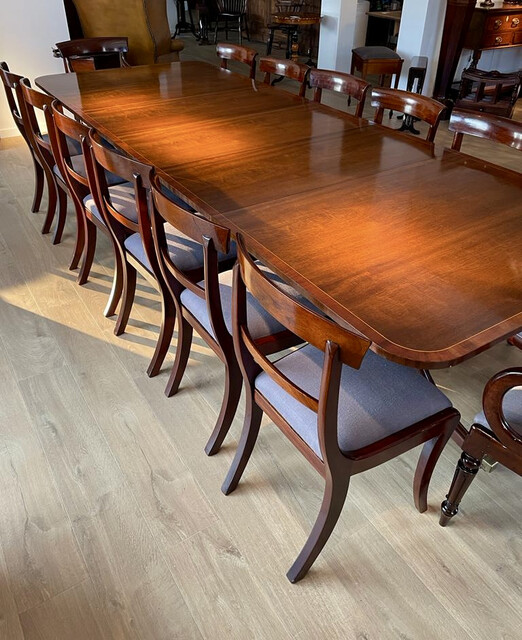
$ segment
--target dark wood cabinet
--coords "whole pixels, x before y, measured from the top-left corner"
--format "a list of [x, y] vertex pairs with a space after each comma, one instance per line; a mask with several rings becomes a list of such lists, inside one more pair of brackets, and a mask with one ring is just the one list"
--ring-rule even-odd
[[483, 50], [505, 48], [517, 46], [522, 46], [522, 2], [517, 5], [509, 5], [502, 2], [495, 2], [494, 6], [490, 8], [477, 6], [473, 13], [470, 26], [464, 42], [464, 47], [473, 50], [473, 58], [472, 67], [476, 66]]

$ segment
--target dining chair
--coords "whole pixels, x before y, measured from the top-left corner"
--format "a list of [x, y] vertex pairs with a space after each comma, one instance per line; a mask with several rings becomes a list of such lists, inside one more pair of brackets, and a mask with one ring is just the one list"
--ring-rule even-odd
[[[54, 245], [60, 243], [66, 219], [67, 209], [67, 198], [68, 192], [67, 185], [57, 166], [52, 150], [49, 134], [42, 134], [37, 117], [37, 111], [43, 114], [44, 108], [50, 109], [53, 98], [31, 87], [29, 79], [23, 78], [18, 85], [16, 90], [19, 103], [23, 111], [23, 119], [27, 124], [26, 129], [28, 137], [34, 152], [38, 158], [45, 175], [48, 192], [48, 207], [41, 233], [45, 234], [49, 232], [58, 207], [58, 217], [52, 241]], [[76, 155], [81, 154], [81, 147], [72, 139], [69, 143], [71, 154]]]
[[[57, 172], [66, 183], [75, 208], [77, 228], [75, 248], [69, 268], [74, 271], [82, 261], [77, 283], [81, 285], [87, 283], [95, 252], [97, 228], [110, 237], [110, 231], [101, 217], [93, 214], [92, 210], [84, 205], [84, 202], [91, 202], [92, 198], [84, 155], [72, 155], [67, 142], [71, 140], [76, 141], [81, 147], [83, 140], [88, 138], [89, 129], [85, 124], [66, 115], [62, 105], [54, 99], [50, 108], [44, 107], [47, 128], [50, 133], [51, 146], [57, 165]], [[119, 253], [116, 252], [113, 284], [104, 315], [108, 317], [114, 315], [122, 290], [122, 270]], [[125, 186], [120, 186], [125, 180], [113, 174], [107, 172], [106, 177], [109, 190], [114, 198], [126, 193]]]
[[271, 75], [292, 79], [299, 83], [299, 96], [304, 97], [306, 91], [310, 67], [304, 64], [299, 63], [289, 59], [281, 59], [268, 56], [264, 56], [259, 59], [259, 71], [264, 73], [264, 83], [270, 85], [271, 81]]
[[[127, 326], [135, 295], [137, 271], [160, 292], [161, 304], [161, 327], [153, 356], [146, 372], [151, 377], [158, 374], [170, 345], [175, 323], [176, 308], [159, 266], [153, 242], [148, 200], [151, 184], [150, 179], [152, 167], [107, 148], [102, 137], [91, 130], [84, 144], [84, 154], [86, 158], [87, 173], [92, 190], [92, 196], [84, 200], [84, 207], [90, 211], [92, 216], [101, 218], [109, 229], [114, 249], [122, 269], [122, 299], [114, 331], [115, 335], [121, 335]], [[182, 270], [194, 274], [194, 278], [199, 280], [203, 275], [204, 257], [200, 245], [168, 226], [165, 230], [169, 254], [173, 262]], [[127, 182], [110, 188], [107, 178], [107, 172], [120, 176]], [[191, 207], [169, 191], [169, 196], [179, 208], [183, 207], [190, 211]]]
[[[234, 269], [233, 333], [235, 349], [246, 387], [246, 413], [239, 445], [222, 489], [227, 495], [236, 489], [257, 439], [263, 412], [276, 424], [325, 480], [324, 496], [318, 517], [302, 550], [287, 574], [290, 582], [296, 582], [305, 576], [327, 541], [343, 508], [351, 476], [374, 467], [424, 443], [414, 477], [414, 499], [419, 512], [427, 510], [427, 490], [434, 467], [449, 437], [458, 424], [460, 416], [445, 395], [415, 370], [384, 359], [369, 350], [370, 341], [345, 329], [305, 307], [272, 284], [252, 260], [242, 237], [237, 235], [238, 263]], [[246, 295], [251, 295], [276, 319], [307, 344], [274, 362], [268, 360], [252, 339], [247, 323]]]
[[444, 526], [457, 514], [461, 500], [479, 471], [482, 460], [486, 455], [522, 476], [522, 367], [503, 370], [488, 381], [483, 394], [483, 411], [477, 415], [462, 445], [462, 454], [458, 463], [451, 486], [445, 501], [441, 505], [440, 525]]
[[454, 133], [452, 144], [451, 148], [460, 151], [464, 136], [465, 135], [486, 139], [503, 144], [518, 150], [522, 151], [522, 123], [508, 118], [487, 113], [466, 111], [462, 109], [453, 109], [448, 126], [448, 130]]
[[[205, 448], [207, 455], [213, 455], [218, 451], [229, 429], [237, 409], [242, 387], [242, 377], [234, 351], [232, 335], [232, 266], [236, 258], [235, 243], [231, 243], [229, 229], [204, 218], [196, 213], [183, 210], [161, 193], [159, 180], [156, 176], [152, 181], [152, 200], [153, 204], [152, 225], [156, 251], [162, 272], [177, 307], [178, 337], [175, 361], [166, 390], [166, 395], [171, 396], [177, 392], [188, 362], [194, 328], [225, 365], [225, 390], [220, 412], [215, 426]], [[254, 298], [248, 300], [249, 331], [258, 348], [265, 354], [275, 353], [296, 344], [296, 337], [265, 311]], [[173, 260], [168, 250], [168, 238], [166, 230], [169, 224], [199, 246], [204, 256], [204, 269], [202, 274], [189, 273]], [[268, 277], [293, 294], [298, 293], [270, 271]]]
[[216, 0], [217, 10], [215, 21], [214, 43], [217, 43], [217, 37], [220, 19], [225, 21], [225, 37], [228, 41], [228, 21], [232, 20], [237, 22], [237, 27], [239, 42], [240, 46], [242, 43], [242, 32], [244, 28], [248, 39], [250, 42], [249, 28], [248, 30], [247, 0]]
[[309, 77], [309, 84], [314, 90], [314, 101], [320, 103], [323, 89], [329, 90], [345, 94], [348, 98], [348, 105], [350, 105], [350, 98], [355, 98], [358, 102], [354, 115], [359, 118], [362, 117], [363, 112], [367, 95], [371, 87], [369, 83], [362, 79], [350, 74], [334, 71], [319, 69], [311, 69]]
[[128, 39], [125, 37], [97, 37], [93, 38], [87, 38], [77, 39], [56, 43], [56, 54], [63, 59], [65, 72], [77, 72], [92, 71], [100, 68], [123, 67], [130, 66], [125, 57], [128, 52]]
[[39, 157], [33, 149], [27, 129], [27, 123], [23, 118], [24, 111], [18, 101], [16, 90], [17, 85], [21, 82], [23, 76], [18, 75], [11, 72], [6, 62], [2, 61], [0, 64], [0, 75], [7, 99], [8, 106], [16, 126], [27, 145], [30, 152], [33, 164], [35, 177], [35, 183], [33, 201], [31, 207], [33, 213], [39, 211], [43, 194], [44, 184], [44, 170]]
[[446, 108], [443, 104], [431, 98], [416, 93], [390, 88], [377, 87], [372, 89], [372, 106], [376, 108], [374, 120], [377, 124], [382, 124], [383, 118], [384, 110], [397, 111], [406, 115], [414, 117], [427, 123], [429, 127], [426, 137], [426, 141], [433, 142], [435, 137], [440, 120]]
[[221, 69], [228, 69], [228, 61], [231, 60], [246, 64], [250, 70], [249, 77], [253, 80], [255, 79], [256, 65], [256, 59], [258, 52], [254, 49], [240, 45], [224, 43], [221, 42], [216, 44], [216, 54], [221, 60]]

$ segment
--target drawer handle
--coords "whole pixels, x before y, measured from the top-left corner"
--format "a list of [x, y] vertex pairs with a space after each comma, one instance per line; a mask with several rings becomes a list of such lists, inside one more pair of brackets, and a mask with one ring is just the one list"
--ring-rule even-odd
[[512, 21], [511, 26], [514, 27], [518, 26], [520, 22], [520, 19], [518, 18], [514, 18]]
[[502, 20], [500, 19], [498, 19], [494, 21], [494, 29], [499, 29], [502, 25]]
[[497, 45], [502, 44], [502, 38], [501, 36], [497, 36], [495, 39], [495, 44]]

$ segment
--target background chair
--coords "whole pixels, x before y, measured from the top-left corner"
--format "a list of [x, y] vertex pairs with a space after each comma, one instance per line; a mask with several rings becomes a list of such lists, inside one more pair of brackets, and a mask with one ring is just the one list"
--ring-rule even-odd
[[25, 141], [29, 149], [33, 162], [35, 177], [35, 184], [33, 200], [31, 210], [33, 213], [39, 210], [43, 193], [44, 183], [44, 170], [39, 157], [35, 152], [31, 143], [27, 129], [27, 122], [24, 122], [23, 115], [24, 112], [18, 101], [16, 90], [23, 77], [10, 72], [6, 62], [0, 62], [0, 78], [3, 84], [9, 108], [13, 117], [15, 123], [21, 135]]
[[239, 44], [242, 44], [242, 32], [244, 28], [247, 35], [247, 40], [250, 40], [247, 16], [247, 0], [216, 0], [217, 8], [217, 15], [215, 21], [215, 25], [214, 42], [217, 43], [217, 37], [220, 19], [224, 21], [225, 38], [228, 40], [228, 32], [229, 28], [228, 24], [228, 20], [237, 21], [237, 26]]
[[378, 87], [372, 89], [372, 106], [377, 108], [375, 113], [374, 120], [377, 124], [382, 124], [384, 111], [386, 109], [393, 111], [398, 111], [406, 115], [414, 117], [427, 123], [429, 127], [426, 137], [427, 142], [433, 142], [435, 137], [440, 120], [446, 108], [443, 104], [431, 98], [414, 93], [402, 90]]
[[486, 386], [483, 395], [483, 412], [477, 415], [469, 432], [462, 445], [463, 452], [457, 466], [451, 486], [446, 499], [441, 506], [440, 526], [444, 526], [457, 514], [461, 500], [478, 472], [483, 456], [487, 455], [522, 476], [522, 368], [515, 369], [502, 371], [491, 379]]
[[122, 67], [129, 66], [125, 57], [128, 51], [128, 38], [100, 37], [95, 38], [88, 38], [65, 41], [56, 44], [56, 53], [63, 59], [64, 67], [66, 72], [77, 72], [90, 71], [103, 68]]
[[471, 112], [456, 108], [452, 111], [449, 123], [448, 130], [454, 133], [454, 136], [451, 148], [460, 151], [464, 135], [468, 135], [486, 139], [503, 144], [518, 150], [522, 150], [522, 123], [511, 119], [490, 114], [475, 112]]
[[250, 70], [249, 77], [253, 80], [255, 79], [257, 51], [251, 48], [239, 45], [224, 43], [218, 43], [216, 46], [216, 54], [221, 60], [221, 69], [228, 69], [228, 61], [233, 60], [247, 65]]
[[[236, 488], [255, 444], [264, 411], [325, 479], [325, 491], [319, 515], [305, 546], [286, 576], [294, 583], [304, 577], [327, 541], [338, 519], [346, 497], [351, 476], [376, 466], [424, 442], [414, 481], [415, 504], [421, 513], [427, 509], [427, 491], [433, 469], [449, 437], [458, 424], [460, 416], [441, 392], [415, 370], [387, 361], [368, 350], [369, 340], [346, 330], [301, 305], [270, 283], [251, 259], [241, 237], [237, 236], [238, 264], [234, 269], [234, 344], [246, 387], [246, 412], [243, 430], [237, 452], [222, 489], [226, 495]], [[308, 344], [271, 363], [261, 352], [251, 337], [247, 324], [246, 297], [248, 291], [275, 318]]]
[[458, 96], [455, 102], [455, 106], [462, 109], [485, 112], [508, 118], [511, 117], [521, 89], [522, 79], [522, 73], [501, 73], [497, 71], [487, 71], [469, 68], [462, 72]]
[[[130, 65], [140, 65], [164, 62], [179, 61], [179, 53], [184, 47], [182, 40], [171, 38], [166, 9], [166, 0], [73, 0], [81, 28], [82, 34], [70, 34], [74, 37], [94, 38], [111, 36], [115, 34], [127, 37], [129, 48], [127, 59]], [[69, 6], [71, 0], [65, 0]]]
[[299, 91], [299, 96], [304, 97], [306, 92], [308, 77], [311, 68], [306, 65], [298, 63], [288, 59], [280, 59], [266, 56], [259, 59], [259, 71], [264, 73], [264, 83], [270, 85], [271, 81], [271, 75], [292, 79], [296, 81], [300, 84]]
[[341, 72], [317, 69], [310, 70], [309, 81], [310, 85], [314, 90], [314, 101], [320, 103], [323, 89], [329, 90], [342, 93], [348, 96], [348, 105], [350, 105], [350, 98], [354, 98], [359, 102], [355, 111], [355, 117], [362, 117], [365, 104], [366, 97], [371, 85], [365, 81], [352, 75]]

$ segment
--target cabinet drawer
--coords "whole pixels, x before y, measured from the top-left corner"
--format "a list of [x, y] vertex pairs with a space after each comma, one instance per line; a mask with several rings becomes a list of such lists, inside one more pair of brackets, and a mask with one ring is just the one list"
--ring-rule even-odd
[[520, 14], [513, 14], [502, 16], [491, 16], [486, 20], [485, 29], [485, 37], [487, 38], [490, 33], [515, 31], [522, 28], [522, 13]]
[[499, 46], [508, 46], [513, 44], [513, 39], [515, 34], [512, 32], [502, 32], [504, 33], [492, 34], [485, 36], [483, 42], [482, 47], [487, 48]]
[[522, 29], [514, 34], [513, 44], [518, 45], [522, 44]]

